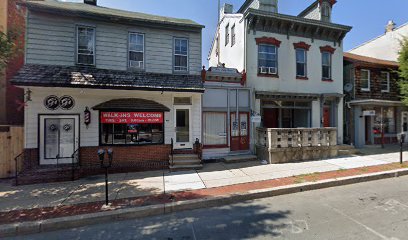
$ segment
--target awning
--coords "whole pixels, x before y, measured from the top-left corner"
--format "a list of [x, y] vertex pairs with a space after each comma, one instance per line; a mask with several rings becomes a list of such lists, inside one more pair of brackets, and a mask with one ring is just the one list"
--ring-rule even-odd
[[277, 100], [288, 100], [292, 101], [297, 100], [317, 100], [320, 98], [320, 94], [294, 93], [273, 92], [258, 91], [254, 94], [256, 95], [256, 99], [260, 99]]
[[97, 105], [92, 108], [95, 110], [120, 111], [133, 111], [154, 112], [169, 112], [170, 110], [169, 108], [161, 104], [154, 101], [144, 99], [132, 98], [125, 98], [123, 99], [114, 99]]
[[367, 99], [365, 100], [354, 100], [349, 102], [351, 106], [352, 105], [366, 105], [383, 106], [404, 106], [404, 104], [402, 102], [398, 101], [382, 100], [376, 99]]

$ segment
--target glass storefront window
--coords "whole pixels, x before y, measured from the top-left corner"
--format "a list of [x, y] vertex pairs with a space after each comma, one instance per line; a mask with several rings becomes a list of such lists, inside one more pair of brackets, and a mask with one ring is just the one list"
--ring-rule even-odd
[[204, 145], [227, 145], [227, 113], [208, 112], [204, 112], [203, 114], [204, 136]]
[[381, 108], [375, 108], [376, 114], [374, 120], [374, 133], [376, 133], [380, 134], [381, 132], [381, 123], [383, 123], [383, 125], [384, 133], [387, 134], [396, 133], [396, 126], [395, 121], [396, 123], [395, 114], [395, 108], [393, 107], [385, 107]]
[[100, 138], [101, 144], [110, 145], [132, 145], [155, 144], [164, 144], [164, 134], [163, 113], [153, 113], [131, 112], [101, 112], [101, 119]]

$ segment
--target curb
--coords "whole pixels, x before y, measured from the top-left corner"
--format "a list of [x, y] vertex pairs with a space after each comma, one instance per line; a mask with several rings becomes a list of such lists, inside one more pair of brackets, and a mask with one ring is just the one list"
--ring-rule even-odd
[[232, 194], [228, 195], [191, 200], [179, 201], [171, 203], [153, 205], [149, 206], [122, 209], [105, 212], [100, 212], [88, 214], [49, 219], [38, 221], [0, 225], [0, 237], [5, 237], [38, 233], [78, 227], [109, 222], [154, 216], [172, 213], [181, 211], [220, 206], [244, 201], [270, 197], [320, 189], [378, 180], [382, 179], [393, 178], [408, 175], [408, 169], [400, 169], [390, 171], [333, 179], [298, 184], [257, 190], [241, 193]]

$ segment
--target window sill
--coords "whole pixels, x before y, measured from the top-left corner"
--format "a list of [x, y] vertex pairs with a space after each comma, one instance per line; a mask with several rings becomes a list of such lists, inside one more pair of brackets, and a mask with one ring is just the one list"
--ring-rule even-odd
[[391, 91], [388, 91], [382, 90], [381, 93], [389, 93]]
[[96, 68], [96, 65], [94, 64], [88, 64], [80, 63], [76, 63], [77, 66], [86, 67], [92, 67]]
[[279, 78], [279, 75], [277, 74], [266, 74], [258, 73], [257, 76], [260, 77], [264, 77], [275, 78]]
[[334, 82], [334, 80], [330, 79], [322, 79], [323, 82]]
[[361, 92], [370, 92], [370, 89], [361, 89]]
[[296, 79], [299, 80], [309, 80], [309, 78], [307, 77], [300, 76], [296, 76]]

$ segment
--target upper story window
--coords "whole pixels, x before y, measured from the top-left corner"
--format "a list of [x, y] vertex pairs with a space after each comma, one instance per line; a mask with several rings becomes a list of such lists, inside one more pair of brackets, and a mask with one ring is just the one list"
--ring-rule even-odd
[[188, 39], [182, 38], [175, 38], [174, 43], [174, 50], [175, 48], [174, 55], [174, 71], [180, 72], [184, 72], [188, 71]]
[[299, 77], [307, 77], [307, 51], [304, 49], [299, 48], [297, 49], [296, 50], [296, 76]]
[[265, 44], [260, 44], [258, 47], [258, 69], [260, 74], [278, 74], [278, 60], [277, 62], [278, 57], [277, 46], [273, 45]]
[[322, 7], [321, 13], [322, 15], [322, 20], [326, 21], [330, 21], [331, 7], [326, 4], [325, 3]]
[[360, 86], [362, 91], [370, 91], [370, 70], [364, 70], [364, 69], [360, 71]]
[[325, 80], [331, 80], [332, 76], [332, 54], [329, 52], [322, 52], [322, 79]]
[[229, 29], [229, 23], [225, 28], [225, 45], [228, 45], [229, 43], [230, 34]]
[[77, 28], [77, 64], [91, 65], [95, 65], [95, 28], [91, 27], [79, 26]]
[[236, 40], [235, 25], [236, 24], [234, 24], [231, 29], [231, 45], [234, 46], [236, 41]]
[[381, 92], [389, 92], [390, 90], [390, 73], [388, 72], [381, 72], [380, 76], [381, 84]]
[[129, 55], [128, 53], [129, 59], [129, 67], [132, 68], [140, 68], [140, 69], [144, 68], [144, 34], [136, 33], [129, 33]]

